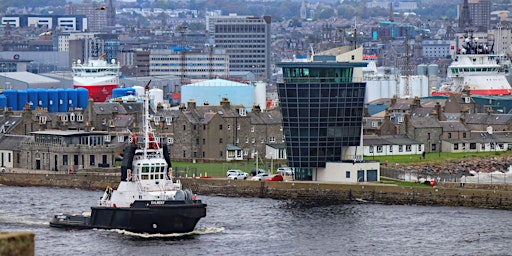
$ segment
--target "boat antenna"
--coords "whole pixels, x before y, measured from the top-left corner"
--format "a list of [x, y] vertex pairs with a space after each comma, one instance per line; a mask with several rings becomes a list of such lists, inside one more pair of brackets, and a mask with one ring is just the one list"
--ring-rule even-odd
[[144, 155], [144, 159], [147, 158], [147, 150], [149, 146], [149, 137], [150, 127], [149, 122], [150, 124], [149, 115], [149, 86], [151, 82], [151, 80], [150, 79], [146, 85], [145, 84], [144, 101], [144, 115], [143, 119], [144, 139], [144, 145], [143, 149]]

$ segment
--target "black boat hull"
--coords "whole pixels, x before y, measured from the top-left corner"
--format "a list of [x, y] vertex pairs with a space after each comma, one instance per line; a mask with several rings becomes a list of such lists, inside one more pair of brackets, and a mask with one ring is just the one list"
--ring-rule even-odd
[[187, 233], [193, 231], [196, 225], [201, 218], [206, 216], [206, 205], [199, 200], [195, 201], [189, 200], [184, 201], [166, 201], [164, 204], [154, 203], [150, 201], [136, 201], [130, 208], [114, 207], [91, 207], [91, 216], [82, 223], [67, 223], [64, 221], [55, 221], [55, 217], [50, 223], [50, 226], [72, 229], [98, 228], [99, 229], [118, 229], [138, 233], [160, 234], [183, 233]]

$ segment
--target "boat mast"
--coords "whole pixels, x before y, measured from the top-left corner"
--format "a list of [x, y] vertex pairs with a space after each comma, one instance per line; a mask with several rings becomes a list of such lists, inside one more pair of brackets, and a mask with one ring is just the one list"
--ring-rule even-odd
[[150, 130], [149, 123], [149, 86], [151, 82], [151, 80], [149, 80], [145, 87], [144, 98], [144, 114], [143, 121], [144, 137], [143, 158], [146, 159], [147, 157], [147, 150], [149, 147], [149, 128]]

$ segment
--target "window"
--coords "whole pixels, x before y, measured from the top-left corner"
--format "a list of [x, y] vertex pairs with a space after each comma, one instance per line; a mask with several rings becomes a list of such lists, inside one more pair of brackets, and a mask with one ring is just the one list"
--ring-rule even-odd
[[186, 125], [183, 125], [183, 129], [185, 132], [186, 128]]
[[431, 134], [429, 133], [427, 133], [427, 140], [430, 140], [431, 138]]
[[398, 148], [399, 152], [403, 152], [403, 145], [399, 145]]
[[245, 143], [249, 143], [249, 137], [245, 137]]
[[452, 137], [452, 133], [448, 133], [448, 138], [451, 139]]
[[369, 153], [374, 153], [374, 146], [373, 145], [369, 147]]
[[250, 128], [251, 133], [252, 132], [255, 132], [255, 127], [252, 125]]
[[231, 125], [228, 124], [227, 126], [227, 130], [231, 130]]
[[223, 125], [221, 123], [219, 126], [219, 130], [222, 130], [223, 129]]
[[456, 142], [453, 146], [454, 151], [455, 150], [458, 150], [459, 148], [459, 144], [457, 143]]
[[223, 138], [219, 138], [219, 144], [222, 144], [223, 142]]
[[381, 146], [377, 146], [377, 151], [378, 153], [382, 153], [383, 151], [383, 146], [379, 145]]
[[169, 137], [168, 139], [167, 137], [167, 143], [169, 144], [173, 144], [173, 137]]
[[271, 136], [269, 139], [269, 142], [275, 142], [275, 137]]
[[346, 171], [346, 178], [349, 179], [350, 179], [350, 171]]
[[376, 121], [372, 121], [371, 123], [371, 127], [374, 128], [378, 127], [378, 122]]
[[411, 152], [412, 150], [412, 149], [411, 145], [406, 145], [406, 152]]
[[245, 108], [241, 108], [237, 110], [239, 110], [239, 115], [242, 116], [246, 116], [246, 112], [247, 112]]
[[466, 136], [466, 132], [465, 132], [462, 134], [464, 139], [465, 137], [466, 139], [467, 134]]
[[253, 136], [251, 139], [251, 143], [255, 143], [255, 138]]
[[95, 155], [90, 155], [90, 166], [95, 166]]
[[393, 145], [390, 145], [389, 148], [389, 152], [393, 152]]

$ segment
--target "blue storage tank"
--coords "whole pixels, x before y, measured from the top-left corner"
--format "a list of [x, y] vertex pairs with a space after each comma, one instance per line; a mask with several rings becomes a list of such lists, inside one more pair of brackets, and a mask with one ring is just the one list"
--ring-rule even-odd
[[85, 110], [88, 105], [88, 90], [84, 88], [77, 88], [76, 90], [78, 94], [78, 98], [77, 96], [78, 102], [78, 107], [83, 109]]
[[78, 94], [76, 90], [76, 89], [67, 88], [66, 90], [68, 97], [68, 107], [73, 109], [77, 107], [78, 99]]
[[53, 113], [58, 112], [59, 110], [59, 106], [58, 102], [59, 98], [58, 90], [56, 89], [51, 89], [49, 90], [48, 91], [48, 112]]
[[17, 106], [17, 92], [16, 90], [8, 89], [9, 90], [5, 90], [3, 93], [5, 96], [7, 100], [7, 107], [13, 109], [11, 110], [15, 110]]
[[7, 105], [7, 99], [5, 95], [1, 94], [0, 95], [0, 108], [5, 109]]
[[30, 88], [26, 90], [27, 92], [28, 97], [28, 101], [30, 105], [32, 110], [35, 110], [38, 104], [38, 94], [36, 89], [32, 89]]
[[59, 88], [61, 89], [57, 89], [58, 93], [58, 112], [67, 112], [69, 111], [68, 102], [68, 96], [67, 91], [63, 88]]
[[28, 101], [28, 95], [26, 90], [18, 90], [17, 95], [17, 105], [16, 110], [23, 110], [25, 105]]
[[112, 91], [112, 98], [116, 98], [121, 97], [126, 95], [126, 89], [124, 88], [114, 88]]
[[134, 95], [136, 94], [136, 90], [133, 88], [125, 88], [126, 90], [126, 95]]
[[38, 101], [37, 106], [46, 109], [48, 109], [48, 91], [45, 89], [39, 88], [38, 90], [37, 88]]

